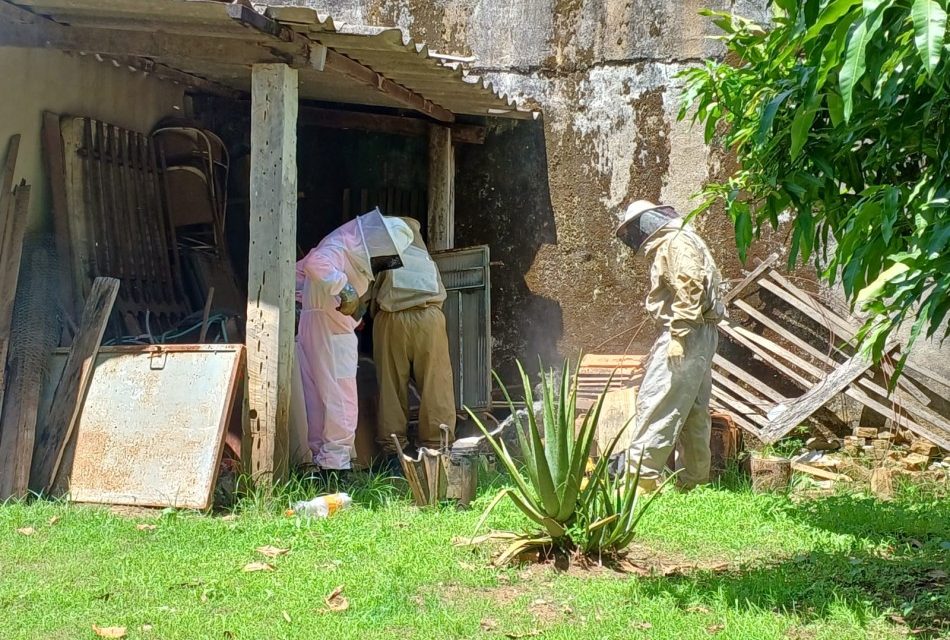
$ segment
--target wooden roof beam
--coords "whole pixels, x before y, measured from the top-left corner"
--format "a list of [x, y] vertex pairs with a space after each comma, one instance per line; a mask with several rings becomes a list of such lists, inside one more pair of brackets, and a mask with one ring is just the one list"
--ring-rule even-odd
[[[427, 137], [429, 133], [429, 121], [422, 118], [387, 114], [382, 114], [317, 107], [301, 107], [299, 113], [299, 123], [304, 126], [311, 126], [336, 129], [350, 129], [411, 137]], [[452, 131], [452, 139], [453, 143], [483, 144], [486, 136], [486, 127], [478, 125], [453, 123], [448, 126]]]
[[[389, 79], [372, 69], [330, 48], [319, 49], [319, 55], [314, 55], [313, 48], [323, 46], [248, 7], [238, 4], [230, 4], [228, 8], [229, 16], [248, 27], [304, 48], [307, 52], [302, 59], [296, 60], [293, 66], [313, 68], [342, 75], [382, 93], [395, 102], [444, 123], [454, 122], [455, 117], [452, 112], [432, 102], [423, 96]], [[315, 59], [319, 60], [319, 66], [313, 63]]]

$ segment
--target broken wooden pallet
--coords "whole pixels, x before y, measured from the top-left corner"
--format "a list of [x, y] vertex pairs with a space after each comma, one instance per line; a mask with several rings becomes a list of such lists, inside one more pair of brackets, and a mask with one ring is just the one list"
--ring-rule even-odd
[[[778, 256], [770, 256], [724, 297], [733, 319], [721, 322], [720, 331], [725, 343], [713, 363], [713, 405], [734, 415], [739, 425], [765, 443], [774, 442], [813, 417], [816, 412], [841, 393], [897, 424], [950, 450], [950, 420], [943, 414], [940, 399], [950, 397], [950, 381], [909, 362], [892, 395], [886, 389], [887, 359], [883, 365], [874, 365], [857, 351], [855, 338], [858, 328], [854, 323], [797, 286], [772, 268]], [[891, 342], [886, 349], [889, 358], [897, 357], [897, 345]]]
[[587, 354], [582, 357], [578, 371], [577, 380], [577, 391], [578, 407], [582, 409], [590, 409], [602, 393], [632, 388], [639, 385], [643, 375], [643, 369], [646, 363], [646, 355], [597, 354]]

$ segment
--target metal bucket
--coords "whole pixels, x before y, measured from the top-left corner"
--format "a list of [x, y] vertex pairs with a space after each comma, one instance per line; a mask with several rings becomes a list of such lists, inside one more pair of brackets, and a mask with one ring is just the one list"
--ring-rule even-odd
[[[456, 501], [459, 506], [467, 507], [474, 497], [477, 486], [477, 466], [475, 457], [452, 455], [448, 437], [448, 426], [442, 425], [442, 442], [439, 450], [420, 448], [417, 457], [413, 458], [404, 454], [399, 455], [400, 463], [412, 493], [414, 503], [418, 506], [434, 506], [445, 501]], [[398, 449], [400, 449], [398, 438], [392, 435]]]

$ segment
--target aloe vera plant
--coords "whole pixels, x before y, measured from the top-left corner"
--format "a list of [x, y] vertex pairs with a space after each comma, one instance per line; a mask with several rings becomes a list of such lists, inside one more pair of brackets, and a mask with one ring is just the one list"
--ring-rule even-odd
[[[515, 485], [500, 491], [487, 507], [476, 527], [477, 534], [492, 511], [506, 496], [541, 529], [520, 535], [508, 533], [471, 538], [472, 543], [493, 538], [511, 540], [510, 545], [498, 560], [500, 564], [534, 547], [580, 548], [588, 552], [618, 550], [629, 544], [635, 526], [642, 514], [636, 494], [638, 475], [623, 474], [614, 479], [608, 474], [608, 461], [620, 437], [619, 432], [587, 477], [587, 468], [603, 405], [603, 394], [576, 429], [576, 374], [571, 376], [569, 363], [565, 364], [557, 382], [542, 374], [541, 423], [532, 409], [524, 420], [520, 419], [506, 386], [495, 376], [515, 417], [515, 429], [523, 458], [521, 464], [512, 456], [501, 438], [492, 436], [475, 413], [468, 412], [484, 434]], [[518, 362], [526, 405], [533, 409], [535, 400], [529, 376]]]

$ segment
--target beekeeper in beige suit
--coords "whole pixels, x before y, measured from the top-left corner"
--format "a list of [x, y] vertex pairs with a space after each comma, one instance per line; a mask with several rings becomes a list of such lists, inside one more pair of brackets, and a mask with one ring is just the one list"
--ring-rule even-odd
[[396, 453], [392, 435], [396, 435], [403, 449], [407, 449], [408, 387], [411, 372], [420, 395], [419, 428], [419, 446], [439, 449], [442, 425], [448, 426], [450, 443], [454, 440], [456, 409], [452, 372], [445, 321], [442, 309], [446, 294], [437, 266], [430, 256], [421, 235], [419, 222], [410, 218], [402, 218], [413, 230], [413, 242], [403, 253], [403, 267], [380, 274], [375, 283], [371, 310], [373, 321], [373, 347], [379, 390], [379, 427], [377, 440], [383, 451], [392, 456]]
[[687, 489], [708, 481], [710, 468], [710, 421], [711, 367], [718, 344], [718, 324], [725, 315], [719, 291], [721, 275], [706, 244], [672, 207], [638, 200], [628, 207], [615, 235], [650, 265], [650, 289], [645, 303], [646, 309], [660, 327], [661, 333], [651, 351], [637, 399], [637, 412], [631, 446], [626, 455], [626, 468], [634, 470], [642, 454], [641, 489], [649, 492], [656, 488], [665, 465], [678, 439], [683, 469], [677, 481]]

